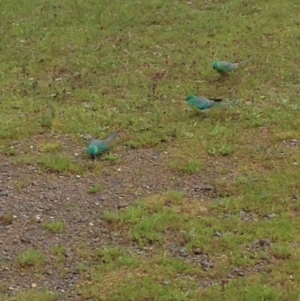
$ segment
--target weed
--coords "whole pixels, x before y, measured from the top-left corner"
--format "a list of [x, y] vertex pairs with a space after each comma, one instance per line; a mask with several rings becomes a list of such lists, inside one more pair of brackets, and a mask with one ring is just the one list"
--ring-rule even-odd
[[87, 263], [81, 262], [77, 264], [76, 268], [79, 272], [83, 272], [88, 270], [90, 268], [85, 264]]
[[52, 301], [59, 300], [59, 295], [51, 292], [39, 290], [31, 289], [30, 290], [24, 291], [18, 294], [13, 297], [3, 299], [6, 301], [25, 301], [29, 300], [34, 301]]
[[55, 262], [57, 266], [60, 266], [65, 263], [66, 259], [66, 248], [62, 246], [55, 246], [51, 248], [50, 252], [56, 256], [55, 261]]
[[105, 161], [116, 163], [120, 163], [122, 160], [117, 156], [110, 153], [106, 154], [105, 155], [103, 158], [104, 162]]
[[43, 226], [44, 228], [53, 232], [53, 233], [57, 233], [59, 234], [63, 233], [63, 232], [65, 228], [65, 223], [62, 221], [54, 221], [52, 222], [44, 223]]
[[59, 143], [46, 143], [42, 145], [41, 150], [44, 152], [50, 153], [54, 153], [58, 152], [62, 150], [62, 145]]
[[64, 255], [66, 252], [66, 248], [62, 246], [58, 245], [59, 246], [55, 246], [51, 248], [51, 252], [56, 255]]
[[185, 158], [179, 158], [175, 159], [171, 162], [170, 167], [175, 170], [181, 171], [181, 172], [190, 174], [199, 173], [205, 169], [205, 167], [204, 163], [200, 160], [196, 158], [197, 159], [192, 159], [184, 157]]
[[12, 213], [7, 213], [5, 214], [1, 214], [0, 217], [0, 226], [7, 226], [13, 223], [13, 220], [14, 218]]
[[6, 147], [2, 149], [2, 153], [5, 155], [10, 156], [14, 156], [18, 154], [16, 153], [18, 153], [16, 149], [12, 147]]
[[52, 154], [50, 155], [44, 156], [38, 161], [39, 165], [47, 171], [57, 172], [66, 173], [75, 173], [77, 174], [82, 172], [83, 170], [81, 166], [77, 163], [74, 162], [69, 158], [65, 156], [58, 154]]
[[9, 286], [2, 281], [0, 281], [0, 296], [1, 298], [2, 294], [8, 293], [9, 289]]
[[102, 186], [101, 184], [97, 184], [89, 188], [88, 193], [93, 194], [95, 194], [101, 191], [102, 190]]
[[45, 260], [45, 258], [43, 254], [40, 250], [34, 249], [28, 249], [23, 251], [18, 255], [17, 260], [18, 264], [23, 267], [32, 266], [37, 266], [43, 264]]

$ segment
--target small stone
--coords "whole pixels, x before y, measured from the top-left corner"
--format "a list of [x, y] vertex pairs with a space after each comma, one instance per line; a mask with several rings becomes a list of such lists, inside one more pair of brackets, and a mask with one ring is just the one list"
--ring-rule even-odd
[[202, 190], [207, 191], [211, 191], [215, 189], [212, 185], [206, 184], [202, 184], [204, 185], [198, 185], [193, 189], [196, 191], [202, 191], [200, 190], [204, 191]]
[[105, 201], [106, 200], [106, 196], [102, 194], [99, 196], [99, 200], [101, 201]]
[[253, 248], [257, 246], [259, 242], [259, 241], [260, 240], [256, 239], [252, 242], [251, 247]]
[[180, 250], [179, 248], [179, 255], [182, 257], [187, 257], [188, 255], [188, 254], [185, 248], [181, 248]]
[[214, 235], [218, 237], [222, 237], [223, 235], [223, 234], [217, 231], [215, 231]]
[[24, 243], [30, 243], [31, 241], [28, 237], [24, 236], [21, 236], [20, 239], [21, 242]]
[[89, 140], [92, 139], [92, 135], [91, 135], [87, 133], [86, 132], [83, 136], [82, 134], [82, 138], [85, 140]]
[[32, 283], [31, 286], [32, 288], [36, 288], [37, 286], [37, 284], [36, 283]]
[[198, 248], [197, 247], [194, 251], [194, 254], [197, 255], [201, 255], [203, 253], [202, 249]]
[[204, 270], [206, 270], [213, 267], [214, 265], [213, 263], [207, 260], [204, 260], [200, 262], [201, 266]]
[[5, 197], [9, 195], [9, 192], [7, 190], [3, 191], [1, 189], [0, 194], [0, 196], [4, 196]]
[[271, 245], [271, 240], [269, 239], [260, 239], [259, 241], [259, 245], [262, 247], [267, 247]]

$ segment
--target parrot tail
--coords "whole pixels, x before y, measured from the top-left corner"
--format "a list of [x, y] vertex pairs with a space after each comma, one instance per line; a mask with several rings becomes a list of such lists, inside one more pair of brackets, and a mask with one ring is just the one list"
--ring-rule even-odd
[[227, 107], [234, 106], [238, 104], [237, 102], [228, 102], [224, 103], [217, 103], [212, 107], [217, 107], [215, 108], [220, 107]]
[[116, 139], [119, 134], [118, 132], [114, 132], [114, 133], [109, 136], [109, 137], [105, 139], [105, 142], [109, 144], [110, 142]]
[[237, 68], [242, 66], [249, 62], [251, 59], [247, 59], [247, 60], [242, 61], [238, 63], [234, 63], [233, 66], [234, 64], [234, 68]]
[[221, 98], [209, 98], [209, 100], [211, 100], [215, 102], [220, 102], [224, 100]]

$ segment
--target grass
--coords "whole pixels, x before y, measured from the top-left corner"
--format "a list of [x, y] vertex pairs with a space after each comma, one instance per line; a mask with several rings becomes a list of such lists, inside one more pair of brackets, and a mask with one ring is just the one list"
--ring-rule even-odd
[[44, 229], [46, 229], [53, 232], [54, 233], [60, 234], [64, 232], [65, 227], [65, 223], [62, 221], [55, 221], [51, 222], [48, 222], [43, 224]]
[[42, 146], [42, 150], [43, 152], [54, 153], [58, 152], [62, 150], [62, 148], [61, 144], [57, 143], [48, 143], [50, 142], [43, 144]]
[[8, 213], [4, 214], [1, 214], [0, 217], [0, 225], [3, 226], [7, 226], [12, 224], [13, 222], [14, 217], [12, 213]]
[[19, 254], [17, 258], [17, 263], [22, 267], [37, 266], [42, 265], [45, 261], [45, 257], [43, 253], [40, 250], [31, 248], [25, 250], [20, 253]]
[[32, 289], [19, 293], [18, 295], [11, 298], [6, 298], [2, 300], [7, 301], [25, 301], [29, 300], [36, 301], [52, 301], [59, 300], [59, 298], [58, 294], [51, 293], [46, 291]]
[[74, 162], [69, 158], [65, 156], [58, 154], [50, 154], [52, 155], [45, 156], [41, 158], [38, 162], [38, 163], [44, 170], [52, 172], [67, 173], [73, 173], [77, 174], [82, 172], [82, 168], [78, 163]]
[[[4, 4], [1, 11], [2, 42], [0, 48], [1, 101], [0, 106], [0, 153], [17, 165], [36, 165], [43, 172], [98, 175], [104, 164], [127, 164], [121, 159], [124, 148], [155, 148], [170, 154], [166, 165], [177, 179], [183, 176], [209, 178], [217, 192], [217, 197], [208, 201], [193, 199], [180, 192], [171, 192], [138, 200], [135, 205], [120, 211], [106, 211], [104, 218], [109, 227], [123, 238], [119, 245], [101, 248], [95, 253], [87, 248], [77, 267], [82, 276], [77, 285], [83, 300], [274, 300], [297, 300], [300, 290], [297, 284], [300, 273], [298, 240], [299, 236], [299, 126], [299, 31], [300, 5], [297, 0], [239, 1], [188, 1], [155, 0], [150, 2], [133, 0], [122, 2], [114, 0], [63, 2], [30, 0], [21, 6], [14, 0]], [[80, 137], [85, 133], [104, 138], [116, 129], [125, 134], [114, 143], [114, 152], [92, 165], [85, 153], [85, 143]], [[234, 108], [212, 110], [204, 116], [188, 109], [184, 98], [191, 93], [240, 101]], [[224, 78], [211, 68], [213, 60], [240, 61], [251, 57], [251, 62]], [[26, 250], [16, 259], [22, 267], [44, 262], [43, 255], [38, 250]], [[15, 300], [35, 300], [30, 291], [22, 293]], [[101, 190], [102, 186], [96, 185], [87, 190], [87, 198]], [[268, 239], [271, 244], [266, 248], [252, 242]], [[13, 218], [1, 217], [1, 224], [9, 226]], [[55, 232], [62, 227], [56, 223], [49, 228]], [[23, 189], [24, 179], [19, 179], [19, 190]], [[188, 256], [181, 256], [178, 250], [183, 248]], [[205, 260], [213, 264], [204, 270]]]
[[103, 188], [101, 184], [97, 184], [93, 186], [88, 189], [88, 193], [91, 194], [95, 194], [101, 191]]
[[[221, 211], [216, 209], [228, 204], [228, 200], [220, 200], [218, 204], [188, 199], [178, 192], [169, 192], [165, 194], [138, 201], [135, 206], [129, 207], [118, 213], [112, 212], [106, 212], [105, 218], [119, 235], [130, 241], [145, 250], [151, 249], [153, 255], [149, 257], [126, 248], [105, 247], [93, 255], [99, 265], [94, 265], [90, 273], [92, 281], [83, 282], [82, 293], [86, 299], [93, 298], [97, 300], [120, 300], [124, 299], [141, 300], [147, 298], [161, 300], [224, 300], [283, 300], [281, 298], [296, 297], [298, 293], [289, 291], [290, 287], [297, 288], [292, 279], [297, 272], [290, 270], [291, 261], [296, 265], [300, 250], [292, 245], [298, 241], [299, 227], [295, 219], [294, 223], [284, 212], [272, 219], [242, 219], [242, 202], [237, 213], [229, 217], [220, 215]], [[247, 277], [233, 277], [232, 281], [224, 280], [234, 271], [238, 271]], [[204, 261], [208, 258], [213, 264], [207, 268]], [[97, 288], [101, 282], [102, 294], [98, 295]], [[268, 238], [269, 242], [264, 245], [264, 239]], [[186, 255], [182, 255], [182, 245]], [[206, 284], [206, 289], [198, 288]], [[117, 287], [111, 284], [118, 281]], [[270, 280], [269, 272], [274, 278]], [[216, 231], [221, 234], [215, 236]], [[235, 212], [227, 209], [226, 212]]]

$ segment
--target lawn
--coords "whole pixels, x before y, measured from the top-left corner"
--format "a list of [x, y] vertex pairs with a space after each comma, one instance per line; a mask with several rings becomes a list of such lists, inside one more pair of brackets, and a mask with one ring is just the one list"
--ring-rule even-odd
[[[299, 174], [300, 154], [300, 120], [298, 116], [300, 84], [300, 2], [295, 0], [280, 1], [276, 0], [200, 0], [196, 1], [168, 0], [138, 1], [98, 0], [55, 1], [29, 0], [21, 5], [19, 0], [1, 1], [0, 92], [0, 159], [3, 163], [0, 170], [0, 249], [4, 255], [0, 262], [0, 300], [11, 301], [93, 300], [172, 301], [176, 300], [209, 301], [300, 300], [300, 225], [299, 220], [300, 198]], [[191, 110], [184, 99], [189, 93], [238, 102], [236, 106], [211, 109], [207, 114]], [[86, 155], [86, 137], [104, 138], [118, 130], [120, 135], [111, 146], [111, 151], [94, 161]], [[219, 75], [211, 66], [215, 60], [241, 61], [251, 59], [248, 63], [226, 76]], [[62, 288], [56, 283], [65, 281]]]

